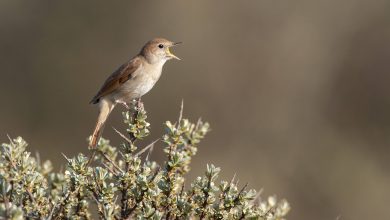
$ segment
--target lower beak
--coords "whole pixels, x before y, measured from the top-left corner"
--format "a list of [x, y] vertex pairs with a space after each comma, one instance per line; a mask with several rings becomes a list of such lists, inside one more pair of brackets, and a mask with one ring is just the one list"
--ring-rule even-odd
[[169, 48], [167, 48], [167, 52], [166, 50], [168, 57], [173, 58], [178, 60], [182, 60], [181, 59], [172, 53], [170, 52]]
[[182, 60], [180, 58], [171, 53], [169, 53], [168, 56], [175, 59], [180, 60]]

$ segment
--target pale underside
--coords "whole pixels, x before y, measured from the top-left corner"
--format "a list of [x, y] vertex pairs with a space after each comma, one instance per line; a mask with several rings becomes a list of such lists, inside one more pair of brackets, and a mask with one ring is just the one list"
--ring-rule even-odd
[[128, 103], [135, 99], [140, 98], [151, 90], [158, 80], [161, 74], [162, 70], [162, 65], [156, 68], [150, 68], [149, 65], [143, 65], [143, 68], [137, 69], [135, 73], [134, 72], [135, 77], [130, 79], [127, 81], [111, 94], [107, 96], [111, 101], [116, 102], [123, 102]]
[[151, 90], [161, 75], [162, 68], [166, 60], [162, 60], [157, 63], [150, 64], [146, 62], [142, 62], [142, 58], [136, 57], [127, 63], [123, 65], [108, 78], [98, 93], [91, 102], [94, 103], [99, 103], [99, 101], [103, 99], [110, 102], [115, 103], [129, 103], [133, 100], [141, 97]]

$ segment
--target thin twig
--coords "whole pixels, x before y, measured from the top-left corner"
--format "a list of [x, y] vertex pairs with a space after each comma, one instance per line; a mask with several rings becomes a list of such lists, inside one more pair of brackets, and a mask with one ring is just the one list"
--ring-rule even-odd
[[240, 191], [234, 201], [236, 201], [234, 202], [238, 201], [240, 196], [248, 185], [248, 183], [246, 183], [242, 189]]
[[229, 186], [233, 183], [236, 177], [236, 172], [233, 176], [233, 177], [230, 182], [230, 185]]
[[159, 141], [159, 139], [158, 139], [154, 141], [141, 150], [137, 153], [135, 154], [135, 158], [136, 157], [142, 154], [150, 148], [152, 148], [157, 141]]
[[112, 127], [115, 132], [121, 136], [124, 140], [130, 144], [131, 143], [133, 142], [123, 134], [116, 129], [117, 128]]
[[145, 161], [149, 161], [149, 157], [152, 152], [154, 148], [154, 146], [152, 146], [149, 150], [146, 156]]
[[[14, 189], [14, 182], [12, 179], [10, 182], [11, 187], [10, 192], [10, 193], [8, 194], [13, 195], [14, 191], [13, 193]], [[12, 195], [11, 197], [10, 195], [9, 202], [11, 202], [12, 204], [13, 200]]]
[[28, 196], [29, 194], [30, 201], [33, 203], [35, 203], [35, 200], [31, 192], [27, 189], [27, 191], [26, 189]]
[[125, 172], [119, 167], [119, 166], [115, 164], [115, 162], [110, 159], [104, 152], [100, 151], [98, 152], [101, 153], [102, 156], [109, 162], [119, 171], [123, 173]]
[[86, 166], [87, 168], [89, 166], [96, 154], [96, 149], [93, 149], [93, 151], [89, 158], [87, 163]]
[[9, 215], [10, 208], [9, 205], [9, 200], [6, 194], [6, 188], [4, 183], [2, 188], [2, 190], [4, 205], [5, 203], [5, 219], [8, 219]]
[[106, 164], [104, 163], [101, 164], [115, 176], [119, 175], [117, 174], [119, 173], [117, 173]]
[[235, 184], [236, 185], [238, 186], [240, 180], [238, 178]]
[[66, 159], [68, 163], [70, 163], [70, 159], [63, 153], [61, 151], [62, 156]]
[[39, 152], [36, 152], [35, 154], [36, 156], [37, 165], [40, 169], [41, 167], [41, 161]]
[[198, 130], [199, 127], [202, 122], [202, 118], [200, 116], [200, 119], [199, 117], [197, 121], [194, 129], [195, 131]]
[[182, 98], [180, 111], [178, 121], [179, 127], [180, 125], [180, 121], [182, 120], [184, 105], [184, 101]]
[[257, 200], [259, 199], [261, 194], [262, 194], [263, 190], [263, 188], [261, 188], [256, 194], [252, 201], [249, 203], [252, 205], [256, 204]]
[[58, 204], [58, 202], [59, 201], [55, 202], [53, 206], [47, 219], [45, 220], [51, 220], [54, 214], [55, 209]]
[[7, 134], [7, 136], [9, 140], [11, 145], [14, 146], [15, 146], [15, 145], [11, 137]]
[[91, 173], [93, 174], [93, 177], [95, 181], [96, 185], [97, 189], [98, 187], [98, 190], [99, 194], [102, 190], [97, 179], [96, 174], [95, 172]]
[[75, 212], [77, 216], [82, 216], [85, 214], [80, 213], [82, 206], [81, 208], [82, 203], [81, 203], [84, 198], [84, 197], [81, 196], [80, 190], [79, 190], [76, 196], [78, 201], [77, 206]]
[[[8, 157], [10, 163], [12, 167], [12, 168], [17, 169], [15, 163], [14, 165], [14, 160], [13, 162], [12, 158]], [[15, 147], [15, 144], [9, 135], [7, 133], [8, 140], [9, 138], [10, 144], [13, 146], [11, 147]]]

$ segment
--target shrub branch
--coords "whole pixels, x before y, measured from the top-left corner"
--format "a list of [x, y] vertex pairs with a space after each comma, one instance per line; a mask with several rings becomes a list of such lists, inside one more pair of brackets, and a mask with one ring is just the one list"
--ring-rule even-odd
[[[39, 157], [32, 157], [30, 153], [26, 151], [27, 143], [20, 137], [13, 139], [9, 138], [9, 143], [3, 143], [0, 147], [1, 152], [0, 157], [0, 218], [5, 219], [93, 219], [97, 218], [110, 220], [123, 219], [244, 219], [283, 220], [290, 208], [286, 200], [277, 200], [273, 195], [263, 200], [255, 190], [247, 190], [248, 183], [239, 188], [238, 184], [233, 178], [230, 182], [224, 181], [216, 182], [221, 169], [211, 164], [207, 165], [205, 173], [191, 182], [185, 180], [185, 174], [189, 172], [192, 159], [197, 153], [198, 145], [209, 130], [209, 125], [201, 120], [193, 123], [183, 117], [183, 102], [181, 106], [178, 121], [173, 123], [169, 121], [165, 122], [165, 132], [160, 139], [156, 140], [145, 146], [141, 146], [140, 140], [147, 138], [150, 133], [150, 125], [147, 121], [147, 115], [142, 103], [138, 101], [128, 111], [123, 113], [123, 118], [127, 128], [125, 134], [114, 128], [115, 132], [123, 139], [123, 143], [116, 147], [112, 146], [108, 140], [101, 138], [98, 143], [96, 149], [92, 149], [88, 157], [81, 154], [69, 158], [64, 155], [66, 162], [66, 170], [59, 172], [54, 172], [50, 161], [41, 162]], [[158, 147], [166, 153], [166, 160], [161, 166], [149, 159], [149, 155], [154, 147]], [[91, 203], [97, 203], [97, 211], [92, 211], [93, 207]], [[145, 152], [149, 152], [146, 157], [142, 156]], [[98, 216], [91, 214], [96, 212]]]

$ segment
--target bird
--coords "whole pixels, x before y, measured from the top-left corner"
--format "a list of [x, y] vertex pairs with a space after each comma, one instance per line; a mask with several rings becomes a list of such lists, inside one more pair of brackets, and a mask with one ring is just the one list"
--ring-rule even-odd
[[100, 89], [90, 102], [92, 104], [97, 104], [99, 108], [99, 112], [97, 122], [91, 138], [89, 145], [92, 149], [96, 148], [98, 142], [102, 134], [104, 127], [109, 115], [117, 104], [120, 104], [129, 109], [128, 104], [135, 100], [140, 98], [151, 90], [159, 79], [161, 75], [164, 64], [169, 60], [173, 59], [180, 60], [180, 58], [173, 54], [170, 50], [171, 47], [181, 44], [181, 42], [173, 42], [163, 38], [156, 38], [149, 41], [145, 44], [137, 55], [122, 65], [108, 77], [101, 87]]

